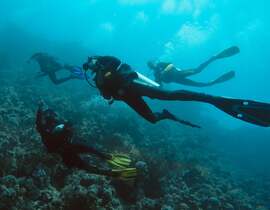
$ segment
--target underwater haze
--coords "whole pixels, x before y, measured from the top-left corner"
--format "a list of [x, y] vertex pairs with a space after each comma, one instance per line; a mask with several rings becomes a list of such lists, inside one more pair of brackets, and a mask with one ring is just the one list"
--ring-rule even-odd
[[[209, 105], [192, 102], [174, 102], [145, 99], [154, 110], [168, 109], [175, 114], [200, 125], [201, 129], [189, 128], [171, 121], [152, 124], [143, 119], [127, 106], [118, 101], [110, 105], [101, 97], [99, 91], [91, 87], [83, 80], [73, 80], [56, 86], [46, 77], [36, 77], [40, 67], [34, 62], [27, 62], [34, 53], [43, 52], [58, 58], [61, 62], [81, 66], [87, 61], [88, 56], [101, 55], [115, 56], [139, 72], [154, 80], [152, 72], [147, 66], [148, 60], [158, 60], [171, 63], [180, 68], [187, 69], [196, 67], [210, 57], [231, 46], [239, 46], [240, 53], [230, 58], [215, 61], [199, 74], [192, 77], [195, 81], [206, 81], [213, 80], [225, 72], [232, 70], [236, 72], [235, 78], [220, 84], [202, 88], [186, 86], [181, 84], [164, 84], [164, 88], [171, 90], [183, 89], [221, 96], [254, 100], [270, 103], [270, 58], [270, 29], [269, 18], [270, 1], [218, 0], [59, 0], [2, 0], [0, 4], [0, 180], [0, 209], [69, 209], [102, 209], [223, 210], [270, 210], [270, 129], [247, 123], [231, 117]], [[146, 165], [136, 185], [132, 186], [79, 170], [67, 168], [57, 155], [47, 153], [35, 128], [35, 115], [40, 97], [64, 118], [72, 121], [78, 134], [89, 144], [105, 151], [127, 153], [136, 162], [142, 162]]]

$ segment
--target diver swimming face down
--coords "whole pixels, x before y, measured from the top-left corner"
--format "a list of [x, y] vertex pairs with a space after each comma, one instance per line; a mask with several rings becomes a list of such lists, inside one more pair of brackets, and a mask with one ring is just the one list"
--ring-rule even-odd
[[[105, 99], [113, 99], [122, 100], [144, 118], [150, 122], [155, 123], [162, 120], [168, 119], [180, 122], [180, 120], [166, 110], [162, 112], [154, 113], [143, 99], [143, 97], [148, 97], [152, 99], [156, 99], [170, 101], [196, 101], [210, 104], [224, 112], [238, 119], [261, 126], [270, 127], [270, 104], [249, 100], [222, 97], [186, 90], [168, 90], [150, 86], [136, 81], [138, 74], [130, 68], [129, 71], [118, 70], [121, 62], [118, 58], [111, 56], [96, 56], [94, 57], [89, 57], [87, 62], [83, 65], [85, 70], [90, 69], [97, 74], [94, 80], [98, 89]], [[124, 93], [120, 95], [119, 92], [122, 88]], [[136, 74], [136, 78], [134, 78], [134, 73]], [[111, 77], [112, 73], [115, 76]]]

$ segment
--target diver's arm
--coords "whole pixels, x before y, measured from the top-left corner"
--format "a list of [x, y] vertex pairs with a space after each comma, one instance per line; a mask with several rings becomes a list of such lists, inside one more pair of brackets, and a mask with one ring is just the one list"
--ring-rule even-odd
[[64, 78], [59, 79], [57, 78], [55, 73], [53, 72], [54, 73], [49, 73], [48, 75], [52, 82], [56, 85], [62, 84], [63, 83], [69, 80], [74, 79], [76, 78], [71, 75]]

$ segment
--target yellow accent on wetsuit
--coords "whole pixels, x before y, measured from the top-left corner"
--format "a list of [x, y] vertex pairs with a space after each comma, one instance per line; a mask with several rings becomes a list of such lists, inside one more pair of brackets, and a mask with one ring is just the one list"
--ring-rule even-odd
[[174, 67], [174, 65], [172, 64], [170, 64], [162, 71], [165, 72], [171, 71]]

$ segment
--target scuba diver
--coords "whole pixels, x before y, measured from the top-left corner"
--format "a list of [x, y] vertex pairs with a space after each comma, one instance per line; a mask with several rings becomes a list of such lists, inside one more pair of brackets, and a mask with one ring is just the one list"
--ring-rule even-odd
[[165, 62], [161, 62], [149, 61], [147, 64], [149, 68], [153, 70], [155, 79], [156, 82], [160, 84], [165, 83], [175, 83], [196, 87], [206, 87], [225, 82], [235, 77], [235, 73], [234, 71], [230, 71], [226, 73], [214, 80], [209, 82], [199, 82], [189, 79], [188, 77], [202, 72], [208, 65], [217, 60], [233, 56], [239, 53], [240, 51], [238, 47], [233, 46], [225, 50], [214, 56], [213, 56], [205, 62], [200, 65], [196, 68], [192, 69], [181, 69], [176, 67], [171, 63]]
[[[39, 64], [41, 73], [36, 77], [48, 76], [52, 82], [56, 85], [60, 84], [73, 79], [84, 79], [82, 69], [79, 67], [66, 64], [64, 65], [60, 64], [57, 60], [57, 59], [45, 53], [35, 53], [29, 60], [29, 61], [34, 60]], [[66, 70], [70, 72], [70, 75], [66, 77], [58, 79], [55, 73], [61, 70]]]
[[[129, 167], [131, 161], [126, 155], [116, 154], [111, 154], [98, 151], [92, 147], [76, 143], [72, 143], [77, 140], [73, 134], [73, 129], [70, 123], [60, 119], [56, 113], [52, 110], [45, 107], [44, 103], [40, 102], [36, 117], [36, 130], [40, 133], [43, 143], [46, 147], [49, 153], [54, 153], [59, 154], [62, 158], [66, 166], [73, 168], [77, 168], [95, 174], [108, 176], [116, 178], [127, 181], [134, 181], [136, 177], [137, 173], [136, 168]], [[117, 169], [110, 169], [106, 168], [102, 169], [87, 163], [82, 159], [81, 160], [80, 154], [90, 154], [95, 155], [101, 159], [104, 160], [116, 168]]]
[[[211, 104], [230, 115], [241, 120], [261, 126], [270, 127], [270, 104], [248, 100], [236, 99], [210, 95], [186, 90], [165, 90], [160, 88], [159, 85], [132, 69], [128, 64], [122, 63], [118, 58], [110, 56], [93, 56], [88, 58], [87, 62], [82, 65], [87, 79], [87, 70], [90, 70], [94, 76], [93, 80], [104, 98], [113, 102], [113, 100], [122, 100], [144, 118], [150, 122], [153, 123], [166, 119], [177, 121], [193, 127], [200, 127], [191, 123], [181, 120], [166, 110], [159, 112], [153, 112], [144, 100], [144, 96], [154, 99], [180, 101], [196, 101]], [[86, 80], [92, 85], [90, 81]]]

